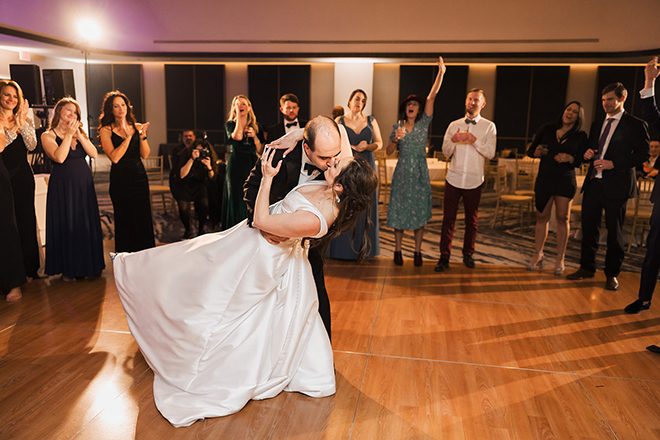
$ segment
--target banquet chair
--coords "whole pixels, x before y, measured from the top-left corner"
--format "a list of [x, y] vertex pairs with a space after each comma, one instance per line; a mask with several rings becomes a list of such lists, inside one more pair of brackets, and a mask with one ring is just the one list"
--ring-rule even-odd
[[174, 210], [174, 202], [171, 195], [169, 186], [164, 184], [163, 175], [163, 156], [151, 156], [142, 159], [147, 175], [149, 182], [150, 198], [151, 208], [153, 213], [154, 197], [160, 197], [163, 206], [163, 210], [167, 213], [167, 202], [169, 201]]
[[445, 179], [441, 180], [431, 180], [432, 199], [436, 198], [440, 200], [440, 206], [441, 208], [444, 200], [444, 194], [445, 190], [447, 169], [449, 161], [449, 159], [445, 157], [443, 153], [439, 151], [434, 151], [434, 158], [437, 159], [443, 163]]
[[526, 155], [517, 155], [516, 159], [515, 182], [515, 187], [513, 193], [517, 195], [532, 196], [532, 204], [530, 208], [530, 212], [533, 212], [535, 203], [535, 193], [534, 188], [536, 177], [536, 166], [534, 159], [533, 159]]
[[386, 155], [375, 155], [376, 159], [378, 174], [378, 193], [379, 203], [387, 204], [389, 200], [390, 187], [391, 185], [388, 179], [387, 174], [387, 168]]
[[530, 195], [524, 195], [512, 194], [508, 192], [507, 183], [507, 172], [505, 166], [497, 166], [497, 178], [495, 182], [497, 198], [497, 202], [493, 219], [492, 226], [494, 228], [499, 214], [501, 214], [501, 225], [503, 225], [506, 214], [506, 208], [512, 210], [517, 207], [519, 215], [519, 221], [522, 229], [525, 225], [524, 217], [526, 213], [529, 214], [533, 205], [533, 197]]
[[[640, 233], [639, 231], [640, 237], [639, 245], [643, 244], [644, 240], [644, 230], [649, 229], [651, 214], [653, 209], [653, 205], [650, 199], [654, 184], [654, 180], [650, 179], [640, 178], [638, 181], [638, 193], [635, 202], [635, 209], [631, 216], [632, 218], [632, 223], [629, 242], [627, 252], [630, 252], [633, 240], [637, 241], [636, 236], [637, 229], [641, 228]], [[627, 213], [625, 218], [629, 218], [628, 213]]]

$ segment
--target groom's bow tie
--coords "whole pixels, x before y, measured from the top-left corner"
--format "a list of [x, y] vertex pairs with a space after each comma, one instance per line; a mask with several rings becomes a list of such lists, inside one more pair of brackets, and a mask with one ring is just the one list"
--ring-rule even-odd
[[304, 166], [304, 170], [306, 171], [308, 175], [310, 175], [315, 171], [323, 172], [322, 171], [322, 170], [314, 165], [309, 163], [306, 163]]
[[294, 121], [294, 122], [284, 124], [286, 125], [286, 128], [289, 128], [293, 126], [297, 126], [298, 125], [298, 121]]

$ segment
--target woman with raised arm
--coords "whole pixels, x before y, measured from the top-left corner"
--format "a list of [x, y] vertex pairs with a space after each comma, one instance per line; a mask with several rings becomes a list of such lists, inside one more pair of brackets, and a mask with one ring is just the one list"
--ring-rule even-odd
[[440, 88], [446, 69], [442, 57], [439, 57], [438, 65], [439, 69], [437, 76], [426, 99], [412, 94], [399, 105], [399, 119], [403, 121], [403, 126], [394, 123], [386, 150], [388, 155], [398, 150], [398, 161], [392, 177], [390, 199], [386, 223], [395, 230], [395, 241], [394, 264], [403, 266], [402, 249], [403, 230], [414, 230], [415, 249], [414, 254], [414, 266], [422, 266], [421, 245], [425, 226], [432, 217], [431, 185], [426, 157], [426, 149], [428, 138], [428, 131], [433, 115], [435, 98]]
[[222, 205], [222, 230], [227, 230], [247, 218], [247, 208], [243, 198], [243, 185], [262, 152], [265, 140], [263, 127], [257, 121], [249, 99], [243, 95], [238, 95], [233, 98], [229, 118], [225, 126], [226, 143], [231, 146], [231, 152], [227, 160], [225, 179], [224, 194]]
[[[360, 89], [356, 89], [351, 93], [348, 103], [349, 110], [347, 114], [337, 117], [336, 123], [345, 126], [354, 156], [364, 158], [376, 171], [376, 166], [373, 152], [381, 148], [383, 144], [379, 127], [374, 115], [365, 116], [363, 112], [367, 101], [367, 93]], [[364, 217], [356, 222], [355, 228], [331, 241], [326, 256], [331, 258], [349, 260], [357, 259], [365, 223]], [[371, 247], [366, 257], [373, 257], [379, 255], [378, 193], [376, 189], [372, 195], [372, 205], [365, 213], [370, 223], [370, 239]]]
[[[281, 161], [272, 166], [273, 149], [266, 151], [261, 162], [263, 175], [254, 208], [253, 229], [244, 221], [229, 231], [211, 234], [133, 254], [117, 254], [114, 258], [115, 279], [130, 329], [154, 374], [154, 400], [161, 414], [176, 427], [187, 426], [200, 419], [237, 413], [248, 401], [274, 397], [282, 391], [300, 392], [313, 397], [323, 397], [335, 393], [332, 347], [318, 311], [318, 300], [312, 271], [307, 256], [309, 246], [326, 246], [329, 240], [352, 228], [359, 214], [370, 205], [377, 178], [372, 168], [364, 159], [348, 157], [335, 160], [325, 173], [326, 181], [313, 181], [297, 186], [282, 200], [269, 207], [269, 197], [273, 178], [282, 167]], [[270, 244], [260, 231], [291, 238], [277, 245]], [[368, 230], [362, 237], [368, 240]]]
[[46, 274], [51, 275], [62, 274], [63, 281], [72, 281], [80, 277], [90, 279], [99, 274], [105, 269], [103, 246], [103, 237], [96, 194], [91, 171], [85, 157], [96, 158], [98, 154], [97, 150], [83, 130], [80, 108], [76, 100], [67, 97], [61, 99], [55, 107], [49, 130], [41, 134], [42, 146], [54, 165], [49, 179], [46, 210]]
[[31, 278], [39, 278], [38, 271], [40, 267], [36, 217], [34, 200], [35, 196], [35, 182], [33, 173], [27, 157], [27, 152], [34, 150], [37, 144], [34, 122], [29, 116], [29, 104], [23, 97], [22, 90], [16, 82], [9, 80], [0, 80], [0, 129], [4, 132], [5, 138], [2, 154], [5, 166], [9, 174], [13, 195], [15, 217], [21, 244], [25, 274]]
[[148, 178], [141, 159], [149, 156], [150, 149], [147, 137], [149, 122], [142, 124], [137, 123], [133, 114], [133, 108], [127, 96], [119, 91], [115, 91], [105, 94], [100, 119], [99, 135], [104, 152], [112, 162], [109, 190], [114, 210], [115, 232], [115, 250], [119, 252], [123, 251], [132, 252], [154, 247], [155, 243], [152, 219]]
[[542, 267], [543, 251], [548, 232], [548, 226], [554, 204], [557, 227], [557, 253], [554, 271], [554, 275], [562, 275], [564, 271], [564, 258], [568, 240], [571, 203], [577, 189], [575, 168], [573, 164], [575, 155], [585, 147], [588, 141], [586, 133], [580, 129], [584, 118], [584, 112], [581, 105], [578, 101], [573, 101], [567, 104], [558, 120], [553, 123], [546, 124], [539, 129], [527, 151], [527, 156], [540, 158], [539, 170], [535, 184], [535, 201], [537, 212], [537, 219], [535, 231], [535, 254], [527, 266], [527, 270], [535, 270], [536, 266]]

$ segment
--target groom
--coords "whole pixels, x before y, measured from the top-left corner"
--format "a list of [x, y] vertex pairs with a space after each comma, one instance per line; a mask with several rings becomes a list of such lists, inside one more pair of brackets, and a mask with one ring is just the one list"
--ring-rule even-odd
[[[333, 120], [324, 116], [318, 116], [310, 121], [306, 126], [303, 133], [302, 129], [287, 134], [285, 138], [299, 140], [293, 149], [285, 157], [283, 148], [275, 152], [273, 161], [275, 165], [282, 159], [282, 166], [279, 172], [273, 179], [270, 196], [270, 204], [280, 201], [297, 185], [311, 181], [324, 179], [323, 173], [329, 166], [333, 165], [335, 158], [342, 152], [342, 143], [348, 146], [348, 139]], [[319, 313], [330, 338], [331, 334], [331, 317], [329, 301], [324, 281], [323, 266], [323, 260], [318, 248], [310, 248], [308, 257], [313, 273], [319, 301]], [[262, 176], [261, 165], [258, 161], [244, 185], [244, 199], [247, 203], [248, 223], [252, 226], [254, 207]], [[261, 233], [268, 242], [275, 244], [288, 240], [288, 237], [281, 237], [261, 231]]]

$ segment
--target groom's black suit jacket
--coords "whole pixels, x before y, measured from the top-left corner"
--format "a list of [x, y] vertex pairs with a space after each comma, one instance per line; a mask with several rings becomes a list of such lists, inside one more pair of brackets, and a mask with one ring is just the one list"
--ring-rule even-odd
[[[273, 163], [277, 164], [278, 160], [282, 160], [282, 166], [278, 174], [274, 176], [271, 188], [269, 204], [275, 203], [281, 200], [294, 188], [298, 185], [302, 163], [303, 151], [302, 140], [296, 146], [287, 156], [283, 158], [283, 149], [276, 150]], [[308, 258], [311, 265], [319, 299], [319, 312], [329, 336], [331, 335], [330, 305], [324, 281], [323, 266], [323, 259], [317, 247], [312, 247], [309, 251]], [[261, 162], [257, 161], [244, 185], [244, 199], [247, 205], [248, 224], [252, 226], [256, 198], [262, 177]]]

